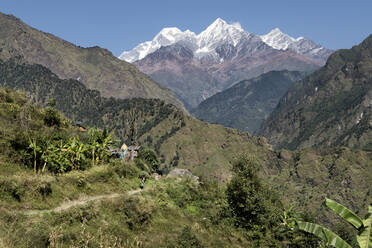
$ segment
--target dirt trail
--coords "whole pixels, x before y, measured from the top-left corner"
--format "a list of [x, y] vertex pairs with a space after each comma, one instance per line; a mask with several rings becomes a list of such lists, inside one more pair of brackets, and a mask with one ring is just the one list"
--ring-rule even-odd
[[129, 191], [124, 194], [117, 194], [117, 193], [101, 195], [93, 196], [88, 196], [82, 197], [76, 200], [65, 202], [58, 206], [58, 207], [48, 210], [30, 210], [23, 212], [27, 215], [35, 215], [54, 212], [60, 212], [68, 209], [72, 207], [84, 205], [92, 201], [97, 201], [105, 199], [111, 199], [126, 195], [130, 196], [138, 193], [141, 192], [141, 189], [139, 189], [135, 190]]

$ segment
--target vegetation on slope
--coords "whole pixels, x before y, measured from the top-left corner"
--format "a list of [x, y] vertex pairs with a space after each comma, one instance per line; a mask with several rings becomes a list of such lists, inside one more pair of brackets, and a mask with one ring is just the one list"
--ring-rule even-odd
[[[2, 78], [8, 78], [6, 82], [17, 82], [19, 88], [30, 87], [30, 100], [45, 99], [41, 102], [55, 98], [55, 106], [73, 117], [72, 110], [79, 111], [79, 115], [84, 117], [84, 121], [101, 128], [107, 127], [125, 141], [131, 140], [131, 126], [124, 123], [135, 120], [137, 142], [145, 147], [154, 149], [160, 158], [160, 168], [164, 172], [175, 167], [187, 168], [193, 173], [202, 177], [227, 182], [231, 175], [232, 161], [242, 153], [253, 156], [260, 166], [260, 175], [270, 187], [277, 189], [281, 199], [287, 204], [291, 203], [310, 213], [318, 211], [325, 196], [326, 192], [334, 194], [334, 199], [349, 203], [356, 209], [364, 209], [371, 194], [369, 184], [372, 179], [372, 157], [370, 152], [349, 150], [345, 148], [325, 149], [316, 150], [310, 149], [293, 152], [285, 151], [272, 151], [263, 138], [254, 137], [246, 133], [216, 125], [206, 123], [184, 115], [173, 106], [162, 103], [158, 100], [120, 100], [101, 98], [97, 92], [87, 90], [78, 81], [53, 79], [48, 73], [37, 73], [44, 71], [43, 67], [13, 64], [15, 68], [3, 71]], [[44, 94], [38, 94], [41, 88], [48, 89]], [[11, 66], [11, 62], [4, 62], [4, 65]], [[120, 135], [121, 131], [128, 136]], [[10, 77], [11, 73], [18, 76]], [[112, 104], [104, 105], [107, 101]], [[75, 97], [72, 92], [77, 92]], [[33, 70], [34, 67], [41, 70]], [[85, 107], [84, 101], [88, 102]]]
[[242, 81], [227, 89], [208, 98], [199, 104], [198, 107], [191, 111], [192, 115], [200, 119], [211, 123], [215, 123], [245, 131], [252, 133], [258, 130], [265, 118], [267, 118], [274, 109], [282, 96], [286, 93], [289, 87], [292, 83], [301, 79], [305, 76], [305, 72], [287, 71], [271, 71], [253, 79], [246, 80]]
[[263, 125], [259, 133], [267, 138], [275, 147], [293, 149], [316, 146], [345, 146], [362, 149], [372, 149], [372, 56], [372, 36], [370, 36], [359, 45], [347, 50], [340, 50], [331, 55], [324, 67], [301, 81], [296, 83], [280, 101], [278, 106]]
[[105, 128], [114, 132], [115, 136], [121, 140], [129, 143], [133, 135], [130, 131], [133, 122], [135, 122], [135, 136], [140, 137], [163, 120], [169, 118], [173, 120], [172, 128], [182, 125], [183, 119], [183, 113], [173, 106], [165, 103], [161, 100], [136, 98], [131, 100], [127, 99], [103, 98], [97, 90], [89, 90], [80, 82], [76, 80], [61, 80], [48, 69], [40, 65], [31, 65], [15, 63], [13, 59], [5, 62], [0, 62], [0, 86], [21, 89], [27, 92], [31, 102], [41, 105], [47, 105], [50, 101], [54, 103], [56, 108], [63, 112], [66, 116], [75, 122], [80, 121], [85, 125], [95, 127]]
[[0, 59], [5, 60], [16, 57], [19, 61], [34, 64], [40, 64], [45, 66], [61, 78], [66, 79], [78, 79], [90, 89], [95, 89], [100, 91], [105, 97], [126, 98], [140, 97], [145, 98], [157, 98], [173, 104], [183, 110], [184, 110], [183, 104], [177, 99], [171, 91], [159, 85], [138, 70], [132, 65], [115, 57], [108, 50], [97, 47], [85, 48], [81, 48], [50, 34], [42, 32], [32, 28], [13, 16], [0, 13]]
[[[73, 166], [76, 160], [67, 160], [58, 165], [72, 169], [57, 171], [48, 166], [42, 171], [39, 166], [36, 174], [32, 167], [33, 148], [28, 146], [38, 137], [47, 143], [64, 142], [70, 138], [80, 136], [82, 141], [90, 137], [89, 133], [76, 131], [57, 111], [50, 114], [51, 107], [40, 109], [28, 103], [26, 97], [20, 93], [2, 89], [0, 93], [1, 114], [0, 123], [0, 139], [2, 147], [0, 153], [0, 244], [5, 247], [171, 247], [232, 247], [263, 246], [286, 246], [296, 247], [303, 242], [313, 244], [314, 240], [301, 233], [287, 235], [286, 230], [282, 230], [278, 215], [282, 214], [281, 204], [274, 205], [258, 204], [255, 208], [262, 208], [263, 212], [254, 213], [257, 217], [250, 226], [241, 225], [239, 213], [233, 210], [236, 203], [227, 197], [224, 186], [208, 181], [195, 182], [189, 179], [162, 178], [158, 181], [148, 180], [143, 191], [138, 190], [141, 173], [141, 163], [125, 162], [115, 159], [100, 159], [98, 163], [79, 167]], [[239, 174], [239, 178], [249, 181], [253, 179], [260, 189], [268, 190], [257, 176], [255, 170], [245, 159], [237, 162], [240, 169], [250, 171], [254, 174]], [[238, 200], [260, 199], [268, 197], [259, 191], [256, 196], [255, 190]], [[157, 162], [152, 152], [140, 154], [139, 158], [143, 161]], [[245, 191], [244, 185], [237, 185], [226, 192]], [[266, 215], [267, 211], [275, 211], [277, 217]], [[57, 155], [64, 151], [72, 152], [69, 147], [56, 153]], [[272, 221], [261, 223], [264, 218], [273, 218]], [[43, 164], [43, 160], [37, 159], [37, 165]], [[51, 116], [58, 121], [50, 122]], [[31, 137], [28, 141], [24, 137]]]

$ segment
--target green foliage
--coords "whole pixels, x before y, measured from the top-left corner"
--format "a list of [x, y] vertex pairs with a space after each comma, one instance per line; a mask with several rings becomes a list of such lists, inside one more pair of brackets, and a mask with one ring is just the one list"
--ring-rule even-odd
[[135, 161], [136, 164], [143, 170], [147, 169], [149, 173], [153, 172], [157, 172], [159, 170], [160, 164], [159, 160], [156, 154], [153, 150], [144, 149], [144, 150], [139, 151], [138, 155]]
[[62, 119], [59, 112], [55, 109], [51, 107], [46, 107], [44, 110], [44, 116], [43, 120], [45, 124], [46, 125], [50, 127], [54, 126], [59, 127], [61, 126]]
[[[90, 130], [88, 134], [80, 133], [85, 142], [81, 141], [79, 136], [75, 134], [75, 130], [68, 126], [67, 122], [56, 109], [49, 107], [42, 109], [38, 109], [34, 106], [28, 103], [23, 94], [8, 89], [0, 90], [0, 104], [6, 103], [1, 110], [0, 129], [0, 147], [1, 145], [0, 155], [7, 155], [12, 158], [15, 162], [24, 164], [33, 168], [35, 175], [37, 172], [42, 173], [48, 170], [54, 173], [64, 173], [73, 170], [84, 170], [92, 166], [91, 161], [98, 163], [101, 162], [108, 162], [110, 153], [108, 151], [108, 147], [113, 144], [112, 135], [105, 130], [101, 131], [97, 129]], [[10, 110], [13, 114], [8, 114]]]
[[177, 239], [175, 248], [176, 247], [179, 248], [200, 248], [204, 247], [196, 236], [192, 231], [192, 230], [189, 226], [185, 226], [180, 234]]
[[136, 197], [132, 197], [128, 199], [125, 199], [125, 201], [122, 201], [122, 205], [119, 209], [123, 211], [125, 214], [127, 218], [126, 222], [130, 230], [139, 230], [141, 229], [144, 230], [150, 225], [152, 218], [154, 214], [155, 208], [154, 204], [150, 201], [142, 198]]
[[310, 234], [298, 230], [297, 225], [297, 221], [300, 220], [312, 221], [314, 219], [305, 213], [300, 213], [293, 210], [293, 206], [288, 209], [284, 209], [281, 217], [281, 221], [280, 225], [276, 226], [274, 231], [276, 239], [280, 240], [284, 247], [298, 248], [307, 247], [313, 247], [315, 248], [319, 246], [319, 239]]
[[102, 131], [99, 130], [94, 128], [92, 128], [88, 130], [89, 138], [89, 144], [91, 152], [92, 160], [92, 166], [96, 165], [95, 164], [95, 160], [98, 164], [99, 161], [108, 161], [108, 160], [110, 156], [109, 148], [113, 143], [114, 145], [114, 141], [112, 138], [112, 134], [108, 134], [107, 128]]
[[356, 228], [357, 229], [358, 229], [363, 225], [363, 221], [353, 212], [349, 209], [333, 200], [326, 198], [325, 201], [326, 206]]
[[101, 97], [100, 93], [96, 90], [89, 90], [80, 81], [74, 80], [64, 80], [60, 79], [48, 69], [40, 65], [17, 64], [13, 59], [8, 61], [0, 61], [0, 86], [21, 89], [31, 94], [30, 101], [40, 104], [47, 105], [44, 111], [43, 119], [46, 125], [58, 127], [61, 125], [61, 116], [55, 109], [62, 111], [64, 115], [74, 121], [82, 121], [85, 125], [109, 130], [123, 142], [130, 144], [132, 136], [131, 130], [132, 126], [137, 130], [135, 140], [137, 140], [167, 118], [175, 119], [169, 130], [157, 144], [159, 146], [176, 132], [184, 121], [183, 113], [175, 107], [160, 100], [156, 99], [142, 99], [138, 98], [130, 99], [123, 99], [107, 98]]
[[[333, 211], [358, 230], [357, 240], [360, 248], [372, 248], [372, 237], [371, 233], [372, 225], [372, 204], [368, 208], [368, 213], [366, 219], [362, 220], [353, 212], [349, 209], [338, 203], [330, 199], [326, 198], [325, 202], [328, 207]], [[320, 225], [312, 223], [307, 222], [297, 221], [298, 227], [299, 229], [313, 234], [325, 241], [329, 245], [338, 248], [351, 248], [351, 246], [341, 238], [337, 235], [328, 229]]]
[[229, 205], [237, 219], [237, 224], [248, 229], [256, 229], [264, 231], [267, 227], [275, 225], [279, 222], [279, 214], [281, 203], [275, 194], [266, 186], [262, 182], [258, 175], [259, 166], [253, 159], [246, 156], [243, 156], [234, 162], [233, 167], [234, 176], [228, 184], [226, 193], [227, 195], [227, 200]]
[[324, 227], [317, 224], [307, 222], [297, 221], [298, 227], [299, 229], [309, 233], [311, 233], [323, 240], [327, 242], [327, 245], [330, 245], [337, 248], [352, 248], [351, 246], [342, 239], [339, 236], [328, 229]]

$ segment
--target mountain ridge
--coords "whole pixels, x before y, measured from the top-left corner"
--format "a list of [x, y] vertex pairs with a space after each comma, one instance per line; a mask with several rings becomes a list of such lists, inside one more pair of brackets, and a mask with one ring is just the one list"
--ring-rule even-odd
[[149, 77], [140, 72], [136, 67], [124, 61], [118, 60], [109, 50], [96, 47], [82, 48], [51, 34], [42, 32], [23, 23], [20, 19], [13, 16], [0, 13], [0, 44], [1, 50], [0, 55], [0, 59], [6, 60], [12, 58], [18, 58], [21, 64], [23, 62], [34, 64], [40, 64], [49, 68], [62, 79], [67, 79], [71, 78], [81, 80], [89, 89], [98, 89], [105, 97], [128, 98], [134, 97], [155, 98], [162, 99], [177, 106], [181, 109], [185, 110], [183, 104], [175, 97], [171, 91], [157, 84]]
[[159, 49], [163, 46], [169, 46], [181, 41], [185, 42], [187, 39], [189, 48], [193, 50], [197, 58], [201, 59], [206, 56], [216, 56], [216, 54], [212, 54], [220, 42], [236, 46], [243, 37], [252, 35], [256, 36], [272, 48], [279, 50], [290, 50], [308, 57], [312, 59], [318, 58], [319, 63], [324, 63], [326, 59], [332, 51], [322, 46], [316, 44], [312, 41], [304, 37], [294, 38], [280, 31], [280, 28], [275, 28], [265, 35], [255, 35], [243, 29], [239, 23], [235, 23], [229, 24], [221, 18], [217, 18], [213, 23], [200, 33], [196, 35], [193, 31], [187, 30], [183, 32], [176, 27], [170, 27], [164, 28], [154, 37], [152, 41], [147, 41], [138, 45], [130, 51], [123, 51], [119, 57], [121, 59], [132, 63], [142, 59], [151, 53]]
[[229, 24], [222, 19], [218, 19], [198, 35], [190, 31], [183, 32], [176, 28], [164, 28], [153, 40], [141, 44], [131, 51], [122, 53], [121, 59], [129, 59], [139, 70], [148, 75], [160, 84], [172, 90], [182, 101], [189, 111], [194, 108], [205, 99], [232, 86], [240, 81], [256, 77], [264, 73], [275, 70], [306, 71], [312, 71], [317, 69], [326, 62], [321, 56], [327, 57], [332, 51], [325, 49], [329, 53], [318, 55], [310, 53], [316, 44], [309, 42], [296, 43], [296, 49], [289, 48], [285, 50], [275, 49], [263, 41], [261, 37], [246, 31], [237, 23]]
[[330, 56], [325, 66], [319, 70], [293, 85], [288, 92], [280, 101], [277, 107], [261, 128], [259, 134], [267, 137], [270, 143], [277, 147], [292, 149], [316, 146], [347, 146], [352, 148], [371, 149], [372, 123], [372, 34], [360, 44], [350, 49], [339, 50]]
[[224, 126], [235, 128], [239, 130], [255, 133], [259, 128], [265, 118], [267, 118], [274, 109], [282, 96], [284, 95], [292, 83], [301, 79], [305, 76], [305, 73], [296, 71], [286, 71], [273, 71], [263, 74], [258, 77], [242, 81], [225, 90], [214, 95], [208, 98], [199, 104], [197, 108], [193, 109], [190, 113], [195, 117], [208, 122], [220, 124]]

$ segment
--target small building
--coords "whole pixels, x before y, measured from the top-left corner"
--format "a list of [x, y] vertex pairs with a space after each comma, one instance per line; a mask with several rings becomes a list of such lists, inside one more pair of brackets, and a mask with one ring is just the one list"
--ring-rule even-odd
[[79, 128], [79, 131], [83, 132], [87, 131], [85, 125], [84, 127], [81, 121], [75, 121], [77, 122], [73, 125]]
[[128, 149], [130, 156], [130, 160], [134, 160], [134, 158], [138, 156], [138, 152], [141, 148], [141, 146], [129, 146]]
[[120, 148], [110, 148], [108, 151], [114, 156], [116, 156], [121, 159], [119, 160], [124, 160], [128, 161], [129, 160], [133, 160], [138, 156], [138, 152], [141, 148], [141, 146], [130, 146], [128, 147], [124, 142]]

